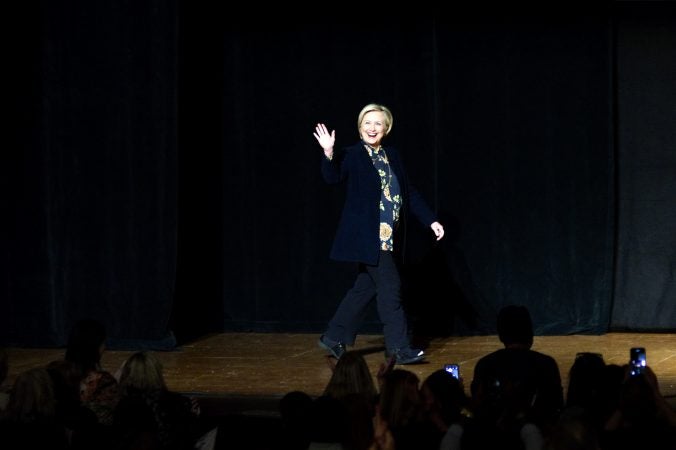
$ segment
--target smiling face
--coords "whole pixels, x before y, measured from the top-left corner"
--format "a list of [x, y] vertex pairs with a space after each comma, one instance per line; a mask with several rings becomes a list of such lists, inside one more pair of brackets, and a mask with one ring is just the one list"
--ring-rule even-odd
[[388, 127], [385, 114], [380, 111], [370, 111], [364, 115], [360, 127], [360, 135], [363, 141], [372, 146], [377, 148], [380, 144], [387, 131]]

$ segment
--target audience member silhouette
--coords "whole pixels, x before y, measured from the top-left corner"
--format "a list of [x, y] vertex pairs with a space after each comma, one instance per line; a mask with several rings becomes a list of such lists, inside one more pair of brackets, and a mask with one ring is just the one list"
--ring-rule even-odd
[[590, 450], [600, 450], [600, 437], [608, 413], [605, 404], [604, 386], [606, 382], [607, 367], [601, 353], [583, 352], [578, 354], [569, 370], [568, 383], [565, 405], [556, 424], [552, 428], [548, 434], [545, 444], [546, 450], [562, 450], [567, 449]]
[[345, 450], [366, 450], [371, 446], [374, 436], [374, 429], [375, 407], [373, 400], [360, 393], [352, 393], [346, 395], [342, 400], [348, 419], [348, 428], [344, 446]]
[[374, 421], [374, 438], [369, 450], [396, 450], [396, 447], [393, 434], [387, 423], [380, 414], [376, 414]]
[[347, 434], [345, 438], [344, 447], [354, 449], [366, 449], [371, 444], [373, 437], [373, 420], [377, 401], [378, 391], [373, 377], [362, 353], [355, 351], [346, 351], [340, 359], [326, 358], [332, 366], [332, 375], [324, 391], [323, 395], [332, 397], [341, 401], [343, 410], [347, 415]]
[[468, 405], [468, 399], [465, 393], [462, 380], [455, 377], [444, 369], [440, 369], [431, 373], [423, 382], [420, 390], [423, 403], [423, 411], [428, 421], [436, 427], [436, 431], [442, 435], [440, 450], [449, 450], [460, 449], [460, 441], [464, 428], [465, 412]]
[[434, 425], [426, 419], [423, 408], [423, 404], [420, 392], [420, 381], [417, 375], [409, 370], [396, 368], [384, 374], [381, 385], [375, 428], [375, 443], [378, 449], [384, 444], [393, 440], [396, 450], [412, 449], [417, 450], [438, 449], [442, 435]]
[[557, 423], [549, 433], [544, 444], [544, 450], [601, 450], [599, 433], [586, 421], [581, 417], [574, 415], [562, 415]]
[[327, 358], [333, 373], [321, 396], [315, 400], [313, 419], [318, 422], [315, 426], [319, 432], [323, 430], [323, 423], [345, 423], [344, 429], [337, 434], [331, 429], [336, 427], [332, 425], [321, 435], [314, 434], [313, 442], [318, 443], [317, 439], [340, 439], [340, 443], [344, 449], [367, 450], [373, 439], [373, 421], [378, 393], [374, 379], [363, 355], [356, 351], [347, 351], [337, 360], [333, 358]]
[[602, 355], [598, 353], [583, 352], [585, 353], [578, 353], [569, 371], [568, 386], [565, 404], [566, 409], [575, 408], [584, 411], [589, 411], [596, 407], [599, 403], [598, 398], [601, 393], [601, 387], [604, 382], [605, 366], [605, 362]]
[[331, 449], [342, 450], [347, 442], [349, 422], [345, 405], [342, 401], [332, 397], [323, 395], [318, 397], [314, 400], [311, 408], [310, 421], [310, 443], [308, 447], [309, 450], [316, 450], [320, 449], [325, 450]]
[[623, 365], [615, 364], [606, 364], [603, 375], [603, 383], [601, 383], [599, 398], [599, 413], [602, 418], [601, 428], [604, 429], [607, 421], [613, 413], [617, 410], [626, 375], [626, 369]]
[[606, 382], [605, 375], [607, 374], [605, 362], [601, 354], [585, 352], [577, 354], [574, 362], [569, 370], [568, 385], [565, 406], [561, 415], [571, 419], [575, 417], [585, 422], [595, 430], [601, 431], [607, 418], [608, 412], [605, 407], [603, 395]]
[[53, 387], [52, 379], [46, 368], [40, 367], [27, 370], [19, 374], [15, 380], [5, 412], [0, 423], [0, 435], [2, 439], [2, 448], [10, 450], [21, 449], [64, 450], [69, 448], [69, 441], [67, 431], [57, 416], [57, 403]]
[[555, 424], [564, 405], [563, 388], [558, 364], [553, 357], [532, 349], [534, 338], [533, 324], [529, 311], [525, 306], [507, 305], [500, 310], [497, 317], [497, 329], [499, 338], [505, 347], [480, 358], [475, 367], [470, 390], [473, 398], [480, 386], [491, 389], [497, 383], [503, 396], [510, 393], [507, 389], [518, 395], [533, 398], [532, 408], [529, 412], [543, 432]]
[[601, 443], [602, 449], [613, 450], [619, 450], [643, 448], [648, 448], [652, 450], [671, 450], [676, 449], [676, 412], [660, 392], [657, 378], [650, 367], [646, 366], [640, 374], [632, 375], [627, 365], [625, 371], [625, 379], [621, 389], [617, 407], [606, 423], [605, 430]]
[[120, 395], [118, 381], [110, 372], [102, 370], [97, 370], [89, 373], [81, 383], [80, 396], [80, 400], [82, 405], [92, 411], [95, 415], [99, 424], [106, 427], [111, 427], [113, 424], [113, 415], [119, 401]]
[[[316, 400], [303, 391], [291, 391], [279, 403], [282, 431], [279, 447], [283, 450], [482, 450], [496, 447], [505, 450], [625, 450], [643, 448], [654, 450], [676, 450], [676, 411], [660, 392], [657, 377], [650, 367], [634, 376], [626, 365], [605, 364], [601, 353], [578, 353], [569, 371], [565, 403], [558, 365], [552, 357], [533, 350], [533, 324], [527, 308], [510, 304], [499, 311], [497, 323], [498, 337], [505, 347], [482, 357], [476, 364], [468, 398], [462, 382], [443, 369], [433, 371], [421, 384], [417, 374], [409, 370], [393, 368], [394, 359], [380, 365], [376, 384], [362, 353], [347, 350], [339, 360], [328, 358], [333, 373], [322, 394]], [[2, 449], [35, 448], [63, 450], [99, 449], [110, 450], [152, 449], [157, 450], [193, 449], [202, 432], [199, 407], [195, 400], [167, 388], [160, 361], [153, 352], [138, 351], [128, 358], [118, 372], [119, 380], [101, 368], [100, 360], [105, 347], [105, 329], [95, 320], [81, 320], [71, 332], [65, 358], [19, 374], [8, 393], [4, 409], [0, 397], [0, 432]], [[0, 386], [7, 376], [9, 363], [7, 350], [0, 347]]]
[[499, 448], [507, 450], [540, 450], [545, 440], [532, 407], [535, 395], [531, 385], [518, 378], [475, 378], [472, 387], [472, 416], [465, 423], [462, 441], [462, 450], [482, 450], [488, 448]]
[[80, 398], [81, 374], [79, 366], [69, 361], [61, 359], [50, 362], [46, 367], [52, 381], [56, 404], [56, 417], [68, 431], [70, 449], [88, 449], [94, 446], [101, 449], [106, 447], [98, 440], [99, 428], [95, 413], [81, 404]]
[[332, 375], [324, 390], [323, 394], [334, 398], [341, 399], [350, 394], [361, 394], [371, 401], [375, 403], [378, 393], [374, 379], [366, 362], [362, 354], [356, 351], [346, 351], [341, 358], [337, 360], [330, 358], [329, 361], [336, 361], [332, 367]]
[[310, 425], [313, 403], [313, 399], [310, 395], [303, 391], [296, 390], [289, 392], [282, 397], [279, 404], [279, 411], [281, 423], [281, 431], [280, 448], [283, 450], [307, 450], [310, 443], [311, 435]]
[[90, 371], [101, 370], [101, 359], [106, 347], [106, 343], [107, 335], [105, 325], [96, 319], [87, 318], [77, 321], [74, 325], [69, 334], [64, 359], [76, 365], [80, 372], [80, 379], [84, 379]]
[[113, 421], [116, 435], [122, 439], [119, 448], [135, 448], [139, 445], [150, 445], [154, 448], [165, 450], [192, 448], [202, 432], [199, 417], [199, 407], [193, 399], [168, 389], [165, 382], [162, 365], [152, 352], [140, 351], [131, 355], [121, 368], [119, 382], [120, 398], [114, 413]]

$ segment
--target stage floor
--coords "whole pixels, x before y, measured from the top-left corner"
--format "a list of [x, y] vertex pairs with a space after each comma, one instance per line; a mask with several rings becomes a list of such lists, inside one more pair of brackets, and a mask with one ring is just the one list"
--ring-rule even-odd
[[[156, 352], [164, 365], [166, 381], [170, 389], [199, 397], [207, 408], [228, 408], [230, 412], [275, 413], [279, 399], [290, 391], [301, 390], [313, 396], [320, 395], [332, 372], [325, 353], [317, 346], [318, 334], [228, 333], [203, 336], [171, 351]], [[568, 379], [568, 372], [577, 352], [601, 352], [607, 364], [624, 364], [628, 361], [630, 347], [646, 347], [648, 364], [657, 375], [662, 395], [676, 400], [676, 333], [609, 333], [597, 335], [536, 336], [533, 349], [549, 354], [558, 361], [565, 389]], [[475, 363], [480, 357], [502, 346], [496, 336], [482, 336], [460, 337], [432, 338], [426, 345], [427, 360], [423, 363], [403, 367], [416, 373], [421, 380], [447, 363], [458, 363], [467, 390], [472, 377]], [[43, 365], [63, 357], [64, 349], [13, 348], [9, 349], [10, 370], [5, 384], [12, 383], [17, 374], [26, 369]], [[374, 375], [384, 360], [383, 335], [359, 335], [355, 346], [348, 349], [362, 351]], [[132, 352], [107, 350], [101, 359], [104, 369], [114, 372]]]

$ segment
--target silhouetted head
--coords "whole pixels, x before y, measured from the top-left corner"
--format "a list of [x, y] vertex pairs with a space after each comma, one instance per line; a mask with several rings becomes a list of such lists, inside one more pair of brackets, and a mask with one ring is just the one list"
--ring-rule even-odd
[[580, 406], [588, 408], [594, 408], [599, 406], [600, 402], [599, 397], [601, 392], [602, 386], [605, 382], [604, 377], [606, 366], [602, 354], [587, 352], [577, 353], [576, 358], [569, 371], [569, 376], [567, 396], [566, 402], [567, 406]]
[[533, 334], [534, 336], [533, 326], [530, 314], [528, 310], [525, 306], [517, 305], [506, 305], [499, 311], [497, 319], [497, 331], [501, 342], [506, 346], [521, 345], [530, 348], [533, 343]]
[[390, 427], [394, 429], [404, 426], [412, 422], [422, 410], [423, 405], [419, 389], [419, 378], [414, 372], [404, 369], [395, 368], [383, 377], [380, 391], [379, 406], [379, 412], [381, 416]]
[[330, 396], [340, 399], [345, 396], [354, 393], [362, 393], [368, 398], [375, 398], [377, 394], [376, 386], [366, 361], [361, 353], [354, 351], [347, 351], [341, 357], [336, 364], [334, 371], [325, 389], [324, 394]]
[[311, 396], [303, 391], [298, 390], [289, 392], [282, 397], [279, 404], [279, 410], [281, 419], [286, 423], [300, 424], [303, 421], [307, 421], [311, 409], [313, 404], [313, 400]]
[[163, 372], [163, 365], [153, 352], [147, 351], [137, 351], [130, 356], [124, 363], [120, 371], [119, 384], [121, 391], [125, 394], [131, 390], [140, 391], [154, 391], [167, 389]]
[[27, 423], [53, 418], [56, 413], [56, 400], [52, 380], [47, 369], [43, 367], [39, 367], [26, 370], [18, 375], [13, 385], [6, 411], [6, 417], [14, 422]]
[[468, 400], [465, 394], [463, 385], [460, 380], [455, 377], [444, 369], [438, 369], [430, 374], [422, 383], [420, 390], [425, 409], [429, 412], [438, 412], [448, 426], [455, 421], [460, 419], [462, 409], [467, 406]]
[[97, 320], [93, 319], [82, 319], [75, 323], [69, 335], [65, 356], [65, 360], [78, 365], [81, 371], [83, 376], [90, 371], [99, 369], [102, 355], [104, 351], [107, 336], [105, 326]]

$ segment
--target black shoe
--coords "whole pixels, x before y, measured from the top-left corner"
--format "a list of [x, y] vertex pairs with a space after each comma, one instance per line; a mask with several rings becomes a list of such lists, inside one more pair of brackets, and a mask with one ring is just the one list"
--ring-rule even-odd
[[406, 348], [398, 349], [386, 355], [387, 357], [394, 355], [395, 359], [395, 364], [400, 365], [412, 364], [420, 362], [425, 358], [424, 352], [425, 351], [408, 347]]
[[338, 359], [345, 353], [346, 349], [345, 345], [343, 343], [339, 342], [332, 341], [323, 334], [318, 341], [319, 346], [329, 352], [329, 354]]

